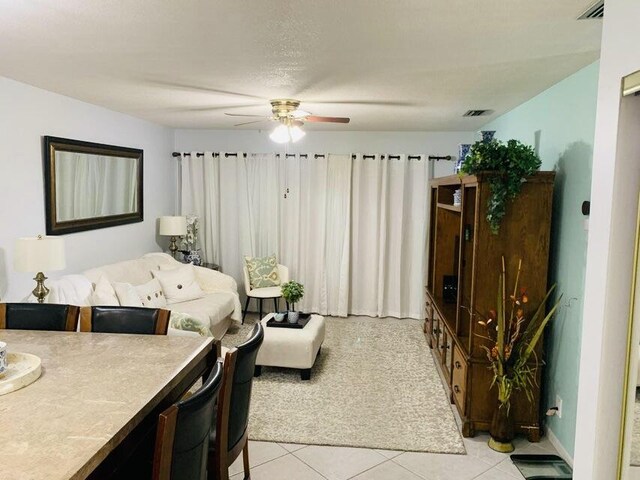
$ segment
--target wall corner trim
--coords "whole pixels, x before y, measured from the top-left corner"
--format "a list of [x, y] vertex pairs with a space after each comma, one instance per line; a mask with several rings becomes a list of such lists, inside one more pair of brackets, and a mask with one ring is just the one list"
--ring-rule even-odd
[[550, 427], [546, 426], [545, 428], [545, 432], [550, 442], [557, 451], [560, 457], [564, 459], [573, 469], [573, 458], [564, 447], [554, 433]]

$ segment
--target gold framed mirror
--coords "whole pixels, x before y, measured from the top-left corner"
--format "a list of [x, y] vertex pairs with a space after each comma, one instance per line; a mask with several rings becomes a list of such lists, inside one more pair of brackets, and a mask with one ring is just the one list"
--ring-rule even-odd
[[47, 235], [58, 235], [139, 222], [143, 222], [143, 150], [81, 141], [49, 136], [44, 136], [45, 207]]
[[[625, 351], [623, 399], [619, 438], [617, 466], [617, 479], [632, 480], [640, 478], [640, 315], [640, 193], [636, 184], [634, 195], [638, 195], [635, 228], [635, 238], [630, 289], [630, 294]], [[637, 133], [640, 127], [640, 70], [623, 78], [622, 82], [617, 141], [617, 157], [629, 159], [640, 159], [640, 144]]]

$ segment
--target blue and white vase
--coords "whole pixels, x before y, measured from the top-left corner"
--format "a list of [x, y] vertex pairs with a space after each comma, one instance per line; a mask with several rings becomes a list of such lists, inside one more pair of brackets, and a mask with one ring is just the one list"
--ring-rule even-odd
[[493, 139], [496, 132], [497, 131], [481, 131], [482, 141], [486, 143], [490, 142]]
[[455, 175], [456, 174], [460, 172], [462, 165], [464, 161], [469, 154], [471, 146], [471, 144], [460, 144], [459, 147], [459, 153], [454, 170]]
[[188, 253], [184, 254], [184, 259], [186, 263], [190, 263], [194, 265], [199, 266], [202, 264], [202, 259], [199, 250], [189, 250]]

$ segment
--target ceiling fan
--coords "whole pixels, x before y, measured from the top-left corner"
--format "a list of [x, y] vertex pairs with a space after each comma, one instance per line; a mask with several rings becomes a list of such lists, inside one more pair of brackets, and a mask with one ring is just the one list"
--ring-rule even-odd
[[244, 122], [234, 125], [239, 126], [269, 121], [274, 121], [280, 123], [270, 135], [270, 138], [277, 143], [295, 142], [301, 139], [306, 133], [300, 128], [305, 122], [324, 123], [349, 123], [351, 118], [345, 117], [334, 117], [318, 116], [314, 115], [309, 112], [299, 109], [300, 101], [292, 99], [274, 99], [270, 101], [272, 109], [272, 115], [255, 115], [224, 113], [228, 116], [239, 117], [249, 117], [260, 118], [260, 120], [255, 120]]

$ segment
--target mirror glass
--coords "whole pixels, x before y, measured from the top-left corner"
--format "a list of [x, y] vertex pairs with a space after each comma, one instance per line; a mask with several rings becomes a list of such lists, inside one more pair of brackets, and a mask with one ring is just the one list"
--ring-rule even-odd
[[106, 227], [142, 221], [142, 150], [50, 137], [45, 137], [45, 166], [47, 225], [47, 234], [52, 235]]
[[[631, 285], [631, 297], [629, 317], [626, 359], [627, 363], [625, 371], [626, 377], [623, 407], [624, 414], [620, 448], [619, 467], [620, 478], [628, 480], [640, 479], [640, 197], [638, 191], [629, 193], [638, 197], [638, 211], [629, 208], [627, 218], [628, 226], [635, 225], [635, 254], [633, 260], [633, 275]], [[640, 156], [640, 102], [640, 97], [636, 92], [640, 91], [640, 71], [623, 79], [623, 95], [620, 102], [616, 155], [617, 159], [633, 159], [635, 163]]]

